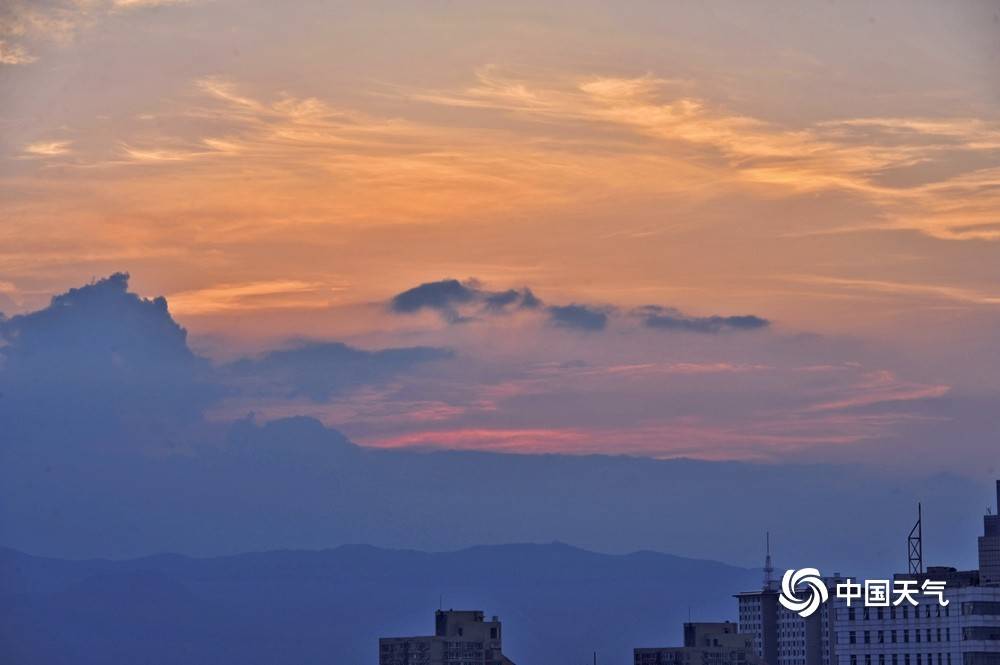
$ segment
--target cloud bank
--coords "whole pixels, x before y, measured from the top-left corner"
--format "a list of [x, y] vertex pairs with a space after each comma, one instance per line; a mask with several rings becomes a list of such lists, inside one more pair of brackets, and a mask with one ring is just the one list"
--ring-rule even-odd
[[[518, 311], [542, 312], [550, 324], [558, 328], [592, 332], [598, 332], [606, 329], [612, 317], [618, 315], [620, 308], [608, 305], [573, 303], [562, 305], [546, 305], [528, 288], [493, 291], [485, 289], [479, 280], [472, 279], [465, 282], [450, 278], [421, 284], [396, 295], [389, 301], [389, 310], [398, 314], [411, 314], [425, 310], [436, 311], [447, 323], [466, 323], [489, 315], [506, 314]], [[689, 316], [674, 308], [649, 304], [632, 312], [648, 328], [657, 330], [712, 334], [727, 331], [751, 331], [767, 328], [771, 321], [755, 315], [719, 316]], [[625, 323], [629, 317], [621, 317]]]

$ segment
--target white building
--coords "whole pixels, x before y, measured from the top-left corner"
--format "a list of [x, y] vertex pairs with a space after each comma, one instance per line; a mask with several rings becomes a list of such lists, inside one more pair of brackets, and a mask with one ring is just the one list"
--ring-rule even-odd
[[[740, 632], [751, 636], [754, 653], [770, 665], [830, 665], [835, 662], [836, 639], [832, 609], [829, 604], [824, 604], [811, 616], [804, 618], [782, 606], [778, 601], [780, 595], [776, 585], [767, 577], [761, 590], [737, 594], [739, 627]], [[824, 579], [831, 591], [836, 583], [843, 580], [839, 575]]]
[[[856, 599], [849, 609], [844, 599], [832, 598], [830, 605], [835, 614], [835, 621], [837, 665], [1000, 665], [1000, 587], [990, 586], [949, 584], [944, 595], [949, 604], [943, 608], [935, 600], [921, 599], [921, 604], [913, 608], [907, 603], [891, 608], [862, 607]], [[930, 568], [924, 576], [897, 576], [897, 579], [940, 578], [954, 570]]]
[[[930, 568], [920, 575], [896, 575], [895, 579], [946, 581], [947, 607], [940, 607], [935, 598], [921, 597], [919, 607], [913, 607], [907, 603], [894, 607], [864, 607], [863, 601], [855, 599], [849, 608], [846, 601], [835, 596], [836, 584], [844, 580], [840, 575], [825, 579], [831, 599], [811, 616], [804, 618], [786, 609], [778, 602], [779, 592], [773, 578], [769, 553], [765, 567], [765, 581], [762, 590], [738, 594], [739, 632], [751, 635], [754, 652], [769, 665], [1000, 665], [1000, 516], [991, 514], [984, 518], [984, 535], [978, 539], [979, 571], [960, 571], [944, 567]], [[997, 481], [997, 502], [1000, 506], [1000, 485]]]

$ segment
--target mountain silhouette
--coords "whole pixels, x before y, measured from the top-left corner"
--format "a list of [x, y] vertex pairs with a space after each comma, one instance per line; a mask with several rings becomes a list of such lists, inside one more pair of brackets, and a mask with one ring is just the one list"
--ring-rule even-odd
[[542, 545], [479, 546], [451, 552], [431, 553], [353, 545], [318, 551], [274, 551], [213, 558], [162, 555], [120, 561], [47, 559], [9, 550], [0, 550], [0, 601], [7, 610], [0, 629], [0, 661], [32, 665], [88, 665], [205, 663], [243, 665], [271, 663], [362, 665], [377, 662], [377, 637], [433, 633], [433, 613], [439, 606], [480, 609], [504, 621], [505, 651], [517, 662], [584, 662], [595, 649], [606, 663], [629, 663], [632, 647], [679, 643], [681, 624], [690, 613], [696, 619], [732, 619], [736, 609], [730, 594], [760, 584], [759, 572], [718, 563], [646, 551], [623, 555], [600, 554], [557, 543]]

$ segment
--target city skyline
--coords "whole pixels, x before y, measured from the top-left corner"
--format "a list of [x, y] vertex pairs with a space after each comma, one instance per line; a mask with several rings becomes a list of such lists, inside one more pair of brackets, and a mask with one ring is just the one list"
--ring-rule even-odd
[[[1000, 665], [1000, 292], [1000, 0], [294, 0], [0, 0], [0, 661], [14, 665], [374, 665], [581, 665], [600, 653], [632, 665]], [[947, 594], [953, 609], [859, 612], [847, 606], [860, 578]]]

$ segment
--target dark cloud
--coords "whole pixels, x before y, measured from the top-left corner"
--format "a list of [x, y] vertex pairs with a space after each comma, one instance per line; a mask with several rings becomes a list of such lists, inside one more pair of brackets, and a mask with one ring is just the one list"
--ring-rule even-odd
[[607, 326], [608, 315], [606, 311], [589, 306], [577, 304], [571, 304], [564, 306], [551, 306], [546, 309], [552, 322], [555, 326], [591, 331], [601, 331]]
[[107, 428], [136, 417], [156, 428], [163, 423], [184, 422], [199, 418], [202, 410], [218, 393], [208, 382], [209, 364], [192, 353], [186, 344], [186, 331], [171, 318], [164, 298], [146, 299], [128, 291], [128, 274], [119, 273], [54, 297], [46, 308], [0, 322], [0, 385], [0, 420], [18, 429], [30, 420], [51, 421], [56, 419], [71, 423], [83, 433], [107, 432]]
[[[454, 279], [445, 279], [439, 281], [425, 283], [396, 295], [390, 300], [390, 309], [397, 313], [412, 313], [425, 309], [435, 310], [450, 323], [460, 323], [475, 319], [475, 313], [495, 314], [507, 312], [512, 308], [535, 309], [542, 303], [529, 289], [498, 291], [490, 291], [482, 289], [477, 281], [471, 280], [464, 283]], [[463, 312], [461, 307], [471, 305], [478, 307], [478, 312]]]
[[424, 309], [432, 309], [447, 314], [452, 314], [457, 306], [480, 298], [480, 293], [474, 284], [464, 284], [454, 279], [446, 279], [435, 282], [425, 283], [396, 295], [391, 301], [390, 305], [392, 310], [399, 313], [412, 313]]
[[234, 421], [226, 434], [226, 441], [234, 454], [257, 456], [272, 460], [282, 460], [286, 463], [304, 462], [335, 459], [346, 454], [356, 454], [359, 449], [339, 431], [325, 427], [321, 422], [311, 417], [299, 416], [278, 419], [259, 424], [252, 413], [248, 417]]
[[370, 351], [354, 348], [339, 342], [303, 342], [291, 349], [271, 351], [256, 359], [243, 359], [223, 367], [222, 372], [245, 392], [278, 395], [289, 397], [305, 396], [314, 401], [325, 401], [334, 395], [365, 385], [381, 383], [419, 364], [450, 358], [453, 354], [450, 350], [434, 347], [407, 347]]
[[741, 331], [754, 330], [768, 327], [771, 323], [766, 319], [751, 315], [694, 317], [685, 315], [675, 309], [651, 305], [636, 309], [635, 313], [639, 316], [646, 327], [654, 329], [699, 333], [718, 333], [726, 330]]
[[[446, 279], [425, 283], [396, 295], [390, 302], [390, 310], [399, 313], [411, 313], [426, 309], [437, 311], [449, 323], [462, 323], [474, 320], [480, 315], [504, 313], [514, 310], [536, 310], [542, 307], [542, 301], [528, 288], [493, 291], [484, 289], [477, 280], [459, 281], [455, 279]], [[686, 315], [674, 308], [650, 305], [632, 311], [646, 328], [697, 333], [717, 333], [725, 331], [749, 331], [768, 327], [771, 323], [766, 319], [753, 315], [695, 317]], [[589, 304], [572, 303], [567, 305], [551, 305], [544, 309], [550, 322], [558, 327], [590, 331], [603, 331], [616, 308]]]

